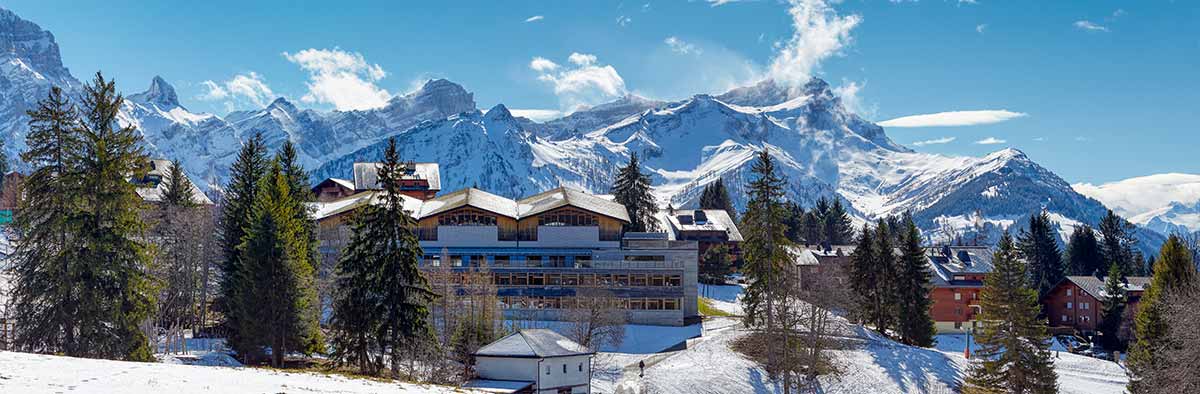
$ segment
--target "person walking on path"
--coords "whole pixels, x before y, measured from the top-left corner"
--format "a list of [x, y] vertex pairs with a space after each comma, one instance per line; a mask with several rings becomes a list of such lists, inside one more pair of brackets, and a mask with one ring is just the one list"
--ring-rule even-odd
[[644, 377], [644, 371], [645, 365], [644, 360], [640, 361], [639, 362], [639, 377]]

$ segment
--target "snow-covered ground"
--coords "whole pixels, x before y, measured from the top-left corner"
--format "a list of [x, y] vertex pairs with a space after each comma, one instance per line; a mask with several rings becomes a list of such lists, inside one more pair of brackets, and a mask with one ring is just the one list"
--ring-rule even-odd
[[77, 392], [82, 393], [161, 394], [222, 393], [379, 393], [383, 392], [425, 394], [464, 392], [454, 388], [439, 386], [393, 383], [310, 373], [291, 373], [261, 369], [179, 365], [164, 363], [144, 363], [86, 359], [0, 351], [0, 393], [40, 394]]
[[713, 285], [699, 284], [699, 295], [705, 298], [709, 301], [709, 305], [716, 309], [737, 316], [741, 316], [745, 314], [741, 303], [741, 296], [743, 288], [741, 285]]

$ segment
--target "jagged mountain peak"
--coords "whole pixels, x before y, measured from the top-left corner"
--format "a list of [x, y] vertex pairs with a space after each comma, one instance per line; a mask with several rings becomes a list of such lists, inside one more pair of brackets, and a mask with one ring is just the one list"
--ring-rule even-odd
[[150, 86], [146, 91], [130, 96], [131, 99], [139, 102], [156, 104], [164, 108], [181, 107], [174, 87], [166, 81], [160, 76], [155, 76], [152, 80]]
[[514, 119], [509, 109], [503, 104], [497, 104], [487, 111], [485, 115], [484, 114], [484, 119], [490, 121], [496, 121], [507, 120]]
[[269, 111], [274, 110], [281, 110], [289, 114], [295, 113], [299, 111], [297, 107], [287, 99], [283, 97], [279, 97], [270, 103], [265, 109]]
[[10, 10], [0, 8], [0, 57], [17, 59], [38, 73], [52, 80], [53, 83], [61, 85], [65, 88], [73, 88], [77, 83], [70, 74], [68, 69], [63, 66], [58, 45], [53, 34], [33, 22], [21, 18]]

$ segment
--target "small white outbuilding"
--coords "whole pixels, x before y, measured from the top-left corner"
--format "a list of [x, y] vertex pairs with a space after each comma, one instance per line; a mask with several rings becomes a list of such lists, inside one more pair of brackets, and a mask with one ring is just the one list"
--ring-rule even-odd
[[567, 394], [590, 393], [593, 352], [573, 341], [553, 331], [544, 329], [525, 329], [504, 337], [474, 352], [477, 378], [464, 387], [488, 392], [503, 393]]

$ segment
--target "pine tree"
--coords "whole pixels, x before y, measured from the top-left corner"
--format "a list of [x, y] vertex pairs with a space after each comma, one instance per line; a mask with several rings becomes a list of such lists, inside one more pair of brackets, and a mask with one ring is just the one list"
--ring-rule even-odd
[[708, 248], [701, 257], [699, 271], [699, 279], [702, 283], [711, 284], [724, 284], [725, 277], [733, 273], [733, 263], [730, 257], [730, 249], [723, 243], [719, 243]]
[[257, 302], [247, 296], [248, 278], [238, 249], [250, 223], [250, 217], [259, 188], [259, 182], [266, 175], [267, 165], [266, 151], [261, 133], [256, 135], [244, 143], [230, 169], [230, 182], [225, 189], [219, 228], [219, 235], [222, 258], [219, 294], [215, 301], [217, 309], [223, 313], [224, 317], [223, 325], [227, 334], [227, 344], [241, 357], [243, 362], [249, 362], [251, 358], [258, 356], [254, 348], [243, 340], [241, 333], [249, 330], [245, 324], [252, 319], [254, 311], [252, 307]]
[[[266, 176], [259, 183], [259, 188], [242, 243], [238, 249], [246, 282], [243, 290], [247, 300], [254, 300], [254, 318], [244, 323], [240, 337], [255, 348], [271, 348], [271, 365], [280, 367], [286, 354], [293, 351], [309, 352], [319, 337], [314, 274], [307, 241], [304, 237], [304, 224], [297, 219], [297, 204], [292, 198], [289, 182], [278, 162], [273, 162]], [[249, 308], [248, 303], [240, 308]]]
[[1028, 230], [1022, 230], [1018, 237], [1017, 246], [1022, 256], [1027, 263], [1030, 276], [1030, 285], [1037, 290], [1039, 295], [1044, 295], [1060, 282], [1064, 277], [1061, 255], [1057, 245], [1057, 237], [1051, 227], [1050, 219], [1046, 211], [1041, 212], [1030, 216]]
[[1037, 290], [1028, 286], [1028, 274], [1010, 235], [1005, 232], [993, 257], [993, 271], [986, 275], [980, 301], [982, 311], [978, 318], [980, 325], [976, 338], [979, 348], [969, 368], [963, 393], [1024, 393], [1037, 394], [1057, 392], [1057, 375], [1053, 369], [1052, 356], [1048, 349], [1050, 345], [1045, 322], [1038, 319], [1039, 309]]
[[791, 201], [785, 202], [785, 207], [787, 214], [785, 221], [787, 228], [786, 236], [794, 243], [798, 244], [803, 243], [804, 221], [806, 213], [800, 205]]
[[877, 313], [879, 305], [877, 295], [877, 285], [880, 281], [877, 268], [878, 261], [876, 249], [875, 232], [868, 223], [863, 228], [857, 240], [856, 246], [852, 255], [849, 273], [850, 286], [855, 296], [854, 302], [856, 306], [853, 313], [857, 320], [864, 323], [870, 322]]
[[934, 342], [935, 327], [930, 313], [931, 301], [929, 297], [931, 276], [923, 248], [921, 246], [921, 236], [911, 215], [906, 212], [901, 229], [897, 229], [901, 232], [899, 272], [897, 283], [899, 330], [901, 341], [907, 344], [929, 348]]
[[1116, 262], [1121, 266], [1123, 275], [1128, 276], [1133, 276], [1145, 274], [1146, 270], [1142, 263], [1142, 257], [1134, 251], [1137, 240], [1133, 236], [1136, 227], [1109, 209], [1099, 225], [1099, 229], [1101, 236], [1101, 255], [1104, 262]]
[[1100, 246], [1095, 230], [1090, 226], [1085, 224], [1076, 228], [1071, 234], [1065, 254], [1067, 272], [1071, 275], [1099, 275], [1105, 268]]
[[897, 316], [897, 309], [900, 299], [897, 288], [898, 266], [894, 252], [893, 235], [893, 230], [888, 224], [886, 220], [880, 219], [876, 226], [874, 254], [875, 261], [872, 268], [875, 272], [875, 277], [879, 279], [874, 284], [873, 295], [874, 313], [871, 320], [880, 333], [887, 335], [894, 326]]
[[162, 197], [162, 202], [167, 205], [182, 208], [190, 208], [196, 206], [197, 202], [194, 200], [195, 190], [191, 183], [188, 179], [178, 159], [171, 162], [171, 166], [164, 181], [166, 188]]
[[636, 154], [631, 154], [629, 163], [620, 169], [614, 182], [612, 189], [615, 201], [625, 206], [631, 221], [626, 227], [626, 231], [639, 232], [651, 232], [658, 231], [658, 224], [655, 216], [657, 212], [657, 205], [650, 189], [650, 177], [642, 173], [639, 161]]
[[1134, 394], [1138, 394], [1148, 391], [1147, 383], [1141, 380], [1148, 372], [1159, 368], [1159, 351], [1164, 347], [1163, 338], [1167, 335], [1168, 327], [1165, 322], [1163, 301], [1167, 295], [1182, 288], [1197, 279], [1197, 272], [1191, 254], [1180, 237], [1172, 234], [1163, 246], [1153, 268], [1153, 275], [1149, 288], [1144, 291], [1135, 319], [1136, 341], [1130, 349], [1128, 363], [1130, 378], [1129, 391]]
[[149, 269], [152, 257], [145, 241], [145, 225], [140, 215], [143, 203], [133, 184], [128, 181], [130, 174], [141, 174], [149, 160], [142, 152], [140, 135], [133, 126], [118, 127], [117, 118], [124, 99], [116, 92], [115, 84], [97, 73], [93, 81], [85, 86], [81, 99], [82, 121], [78, 123], [79, 150], [68, 152], [68, 160], [78, 163], [74, 173], [68, 177], [79, 187], [79, 194], [74, 196], [77, 204], [68, 216], [68, 226], [77, 232], [69, 252], [78, 263], [80, 283], [77, 288], [80, 304], [75, 316], [82, 350], [86, 356], [144, 361], [153, 360], [148, 338], [139, 326], [152, 316], [155, 300]]
[[27, 139], [28, 150], [21, 153], [21, 160], [34, 168], [26, 181], [19, 199], [19, 207], [12, 226], [18, 241], [9, 261], [14, 278], [12, 293], [13, 317], [18, 324], [14, 344], [17, 349], [30, 352], [61, 353], [71, 356], [82, 356], [76, 331], [76, 315], [80, 301], [77, 294], [79, 262], [68, 252], [77, 237], [67, 225], [69, 212], [75, 209], [75, 197], [79, 192], [73, 181], [77, 163], [68, 159], [69, 153], [78, 150], [80, 142], [77, 132], [78, 114], [59, 87], [52, 87], [47, 97], [37, 103], [37, 109], [27, 112], [30, 118]]
[[851, 242], [853, 237], [853, 231], [850, 218], [839, 198], [834, 200], [828, 211], [824, 213], [824, 227], [825, 241], [832, 245], [842, 245]]
[[787, 248], [791, 243], [786, 237], [786, 225], [782, 222], [787, 213], [782, 202], [786, 180], [777, 173], [774, 161], [767, 151], [762, 150], [751, 170], [758, 177], [748, 185], [750, 196], [746, 212], [742, 219], [745, 240], [741, 246], [746, 264], [744, 270], [750, 284], [745, 291], [743, 299], [746, 313], [744, 321], [748, 327], [765, 325], [769, 331], [774, 329], [774, 290], [787, 280], [787, 268], [792, 262]]
[[372, 205], [357, 208], [350, 216], [351, 237], [337, 264], [335, 287], [330, 320], [331, 334], [331, 358], [340, 365], [355, 365], [360, 372], [371, 375], [378, 374], [383, 362], [378, 345], [380, 341], [374, 336], [380, 325], [379, 310], [382, 306], [381, 295], [374, 287], [378, 281], [376, 253], [384, 240], [374, 237], [373, 231], [380, 228], [372, 219], [379, 217], [376, 212], [379, 208]]
[[9, 172], [9, 167], [7, 154], [5, 150], [5, 140], [0, 140], [0, 192], [4, 191], [4, 175]]
[[802, 237], [806, 245], [815, 245], [821, 243], [822, 235], [822, 221], [817, 210], [813, 209], [805, 213], [802, 222]]
[[[280, 164], [283, 175], [288, 182], [289, 190], [289, 201], [293, 206], [296, 221], [301, 226], [297, 235], [297, 239], [303, 242], [301, 253], [305, 253], [310, 264], [314, 275], [314, 281], [322, 275], [321, 258], [318, 248], [319, 244], [317, 223], [312, 218], [313, 209], [310, 203], [316, 200], [309, 186], [309, 176], [299, 162], [298, 154], [292, 141], [285, 141], [276, 155], [276, 159]], [[323, 349], [321, 336], [317, 335], [311, 338], [312, 342], [306, 345], [306, 352], [318, 352]], [[312, 303], [313, 310], [309, 312], [316, 316], [320, 314], [319, 307], [325, 303], [318, 294], [318, 302]]]
[[1110, 265], [1103, 290], [1105, 298], [1101, 301], [1102, 313], [1098, 328], [1103, 343], [1107, 348], [1115, 350], [1124, 348], [1119, 337], [1120, 328], [1124, 318], [1124, 313], [1127, 300], [1127, 293], [1122, 279], [1120, 267], [1115, 263]]
[[701, 194], [700, 203], [700, 209], [720, 209], [725, 210], [730, 217], [736, 222], [737, 218], [736, 211], [734, 207], [728, 191], [724, 184], [723, 179], [719, 178], [704, 188]]

